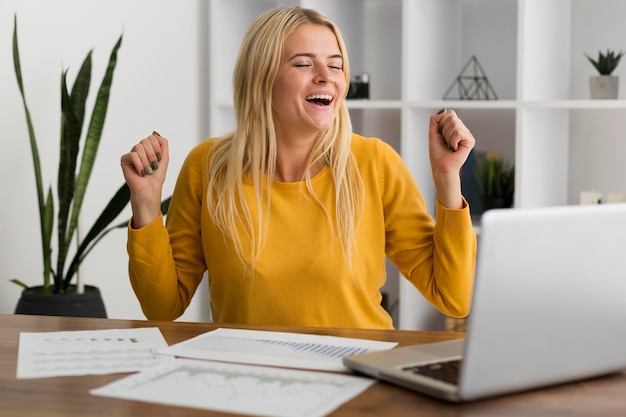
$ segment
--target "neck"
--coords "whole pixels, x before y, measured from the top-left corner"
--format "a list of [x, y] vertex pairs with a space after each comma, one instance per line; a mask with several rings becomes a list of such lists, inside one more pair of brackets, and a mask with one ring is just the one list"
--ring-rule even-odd
[[[277, 162], [276, 169], [273, 176], [274, 180], [281, 182], [297, 182], [301, 181], [304, 177], [306, 173], [306, 169], [304, 164], [296, 166], [290, 164], [286, 167], [281, 164]], [[310, 176], [312, 177], [319, 173], [323, 168], [324, 164], [318, 161], [310, 170]]]
[[[301, 181], [307, 172], [307, 163], [318, 136], [303, 140], [289, 140], [279, 139], [277, 142], [277, 155], [276, 166], [274, 174], [274, 179], [283, 182], [294, 182]], [[323, 167], [323, 163], [316, 163], [310, 170], [310, 175], [314, 177]]]

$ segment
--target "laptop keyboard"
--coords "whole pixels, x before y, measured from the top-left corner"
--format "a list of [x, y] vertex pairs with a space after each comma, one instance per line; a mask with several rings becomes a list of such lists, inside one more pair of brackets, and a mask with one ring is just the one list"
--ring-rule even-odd
[[461, 360], [459, 359], [442, 362], [432, 363], [430, 364], [409, 366], [402, 368], [402, 370], [416, 374], [425, 376], [452, 384], [456, 385], [458, 382], [459, 372]]

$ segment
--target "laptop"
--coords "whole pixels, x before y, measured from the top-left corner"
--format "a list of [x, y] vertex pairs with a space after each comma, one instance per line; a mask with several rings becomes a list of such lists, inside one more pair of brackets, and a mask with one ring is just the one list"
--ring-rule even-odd
[[344, 356], [344, 365], [355, 371], [450, 402], [464, 402], [497, 396], [619, 372], [626, 369], [626, 204], [602, 204], [519, 209], [494, 209], [483, 213], [479, 234], [476, 275], [471, 312], [467, 320], [464, 339], [421, 345], [400, 347], [390, 350]]

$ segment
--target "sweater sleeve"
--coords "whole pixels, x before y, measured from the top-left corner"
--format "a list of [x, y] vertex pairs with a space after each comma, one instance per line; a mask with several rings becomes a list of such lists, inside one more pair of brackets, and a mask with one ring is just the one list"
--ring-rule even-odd
[[178, 177], [166, 220], [167, 227], [163, 223], [162, 215], [151, 223], [139, 229], [132, 229], [129, 223], [127, 250], [129, 257], [129, 275], [131, 284], [146, 317], [152, 320], [174, 320], [184, 313], [192, 298], [206, 271], [200, 229], [201, 218], [200, 214], [203, 201], [204, 178], [206, 155], [206, 146], [201, 144], [192, 150], [185, 160]]
[[458, 210], [446, 209], [437, 200], [435, 220], [428, 212], [424, 197], [402, 159], [393, 149], [385, 145], [380, 152], [380, 184], [385, 216], [386, 253], [399, 270], [420, 292], [433, 305], [444, 314], [454, 317], [464, 317], [469, 313], [473, 284], [476, 254], [476, 236], [472, 225], [469, 207], [465, 200], [464, 208]]

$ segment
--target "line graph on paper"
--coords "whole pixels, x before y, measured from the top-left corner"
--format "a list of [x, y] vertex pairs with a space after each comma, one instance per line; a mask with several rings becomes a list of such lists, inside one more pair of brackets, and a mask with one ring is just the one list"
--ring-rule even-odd
[[92, 394], [220, 411], [267, 416], [303, 416], [316, 417], [325, 415], [343, 403], [364, 390], [374, 382], [370, 379], [339, 374], [264, 367], [226, 363], [179, 359], [175, 362], [141, 372], [92, 391]]
[[394, 347], [395, 343], [317, 335], [219, 328], [159, 351], [160, 353], [189, 358], [264, 365], [309, 369], [339, 371], [347, 371], [342, 362], [342, 358], [347, 355], [363, 353], [374, 350], [382, 350]]

